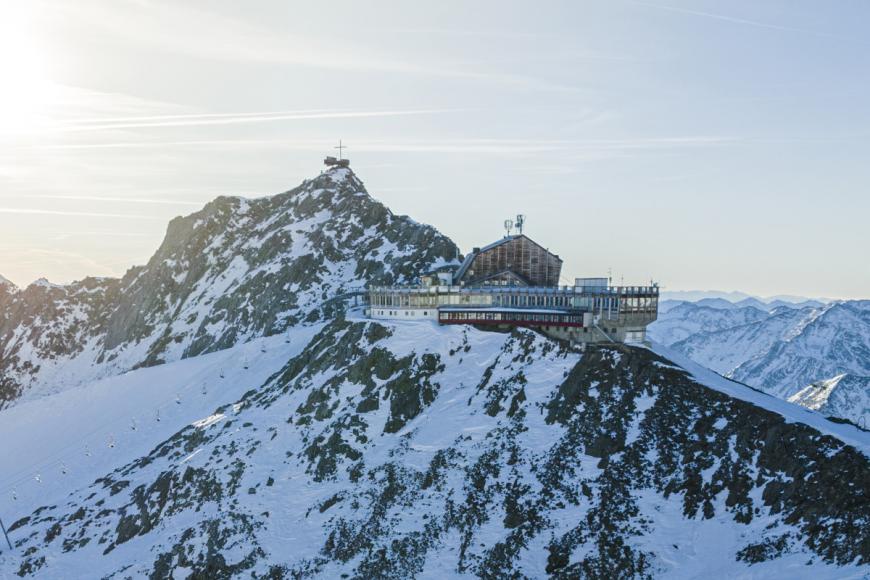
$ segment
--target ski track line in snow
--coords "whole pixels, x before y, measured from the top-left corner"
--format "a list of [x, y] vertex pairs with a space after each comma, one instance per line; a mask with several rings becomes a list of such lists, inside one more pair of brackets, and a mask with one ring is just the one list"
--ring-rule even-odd
[[[234, 402], [246, 392], [261, 385], [292, 358], [298, 355], [323, 325], [296, 328], [289, 333], [259, 339], [224, 350], [171, 363], [131, 371], [18, 405], [0, 412], [0, 440], [13, 443], [0, 447], [0, 514], [30, 511], [41, 505], [59, 501], [73, 491], [89, 484], [97, 477], [149, 453], [154, 447], [187, 426], [208, 418], [216, 408]], [[249, 357], [250, 369], [242, 369], [239, 360]], [[207, 394], [201, 395], [198, 390], [207, 384]], [[81, 409], [82, 413], [68, 413], [69, 408]], [[114, 438], [114, 449], [107, 444], [110, 438]], [[289, 336], [292, 344], [284, 344]], [[218, 377], [223, 370], [226, 378]], [[155, 419], [159, 409], [160, 421]]]

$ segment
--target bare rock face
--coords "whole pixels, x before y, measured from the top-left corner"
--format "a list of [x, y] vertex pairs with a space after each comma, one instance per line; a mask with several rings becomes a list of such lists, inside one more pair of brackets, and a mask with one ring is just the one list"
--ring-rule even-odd
[[323, 301], [369, 282], [408, 282], [431, 266], [454, 260], [459, 251], [454, 243], [431, 227], [397, 215], [368, 195], [362, 182], [349, 168], [332, 169], [286, 193], [258, 199], [219, 197], [194, 214], [172, 220], [160, 248], [146, 265], [130, 269], [122, 279], [88, 279], [61, 287], [41, 280], [22, 290], [0, 283], [0, 408], [20, 398], [59, 390], [141, 366], [152, 365], [222, 349], [251, 338], [278, 333], [291, 326], [321, 319]]

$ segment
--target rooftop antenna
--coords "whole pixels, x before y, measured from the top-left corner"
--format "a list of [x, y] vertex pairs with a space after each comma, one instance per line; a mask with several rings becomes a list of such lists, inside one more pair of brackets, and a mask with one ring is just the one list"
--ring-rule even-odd
[[333, 148], [338, 149], [339, 153], [339, 162], [343, 159], [342, 155], [343, 149], [350, 148], [346, 146], [343, 146], [341, 138], [339, 141], [339, 145]]
[[510, 236], [512, 230], [514, 225], [514, 222], [510, 219], [506, 219], [504, 222], [504, 227], [506, 231], [506, 236]]
[[523, 232], [523, 228], [525, 224], [526, 216], [522, 214], [517, 214], [516, 218], [514, 223], [519, 233], [521, 236]]

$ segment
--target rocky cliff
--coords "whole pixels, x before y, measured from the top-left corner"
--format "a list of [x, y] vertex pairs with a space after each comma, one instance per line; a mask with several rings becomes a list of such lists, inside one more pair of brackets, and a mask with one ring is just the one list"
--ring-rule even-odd
[[290, 327], [321, 319], [324, 300], [370, 282], [408, 282], [431, 266], [454, 260], [459, 253], [455, 245], [433, 228], [396, 215], [368, 194], [361, 180], [348, 169], [332, 169], [284, 194], [255, 199], [220, 197], [194, 214], [172, 220], [160, 248], [146, 265], [130, 269], [122, 279], [88, 279], [61, 287], [41, 280], [20, 291], [9, 284], [0, 284], [0, 407], [20, 399], [57, 391], [100, 377], [222, 349], [255, 337], [279, 333]]

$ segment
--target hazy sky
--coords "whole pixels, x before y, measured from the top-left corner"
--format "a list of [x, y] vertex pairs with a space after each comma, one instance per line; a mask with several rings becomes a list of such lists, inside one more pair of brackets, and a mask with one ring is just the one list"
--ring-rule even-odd
[[711, 288], [757, 293], [870, 298], [870, 35], [870, 3], [863, 1], [765, 1], [375, 2], [84, 0], [0, 0], [0, 273], [22, 285], [43, 276], [60, 283], [90, 275], [118, 275], [153, 254], [172, 216], [189, 213], [219, 194], [257, 196], [285, 191], [320, 171], [322, 158], [341, 137], [350, 147], [347, 155], [372, 194], [398, 212], [435, 225], [466, 249], [499, 238], [503, 219], [520, 212], [528, 215], [527, 233], [565, 258], [565, 275], [602, 275], [611, 267], [616, 281], [643, 283], [654, 277], [668, 290]]

